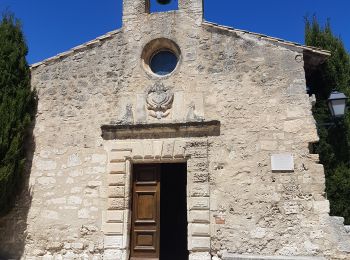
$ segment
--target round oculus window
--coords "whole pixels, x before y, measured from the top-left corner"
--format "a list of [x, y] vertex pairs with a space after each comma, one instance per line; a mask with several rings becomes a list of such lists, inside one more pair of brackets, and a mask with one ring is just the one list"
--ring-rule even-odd
[[172, 51], [168, 50], [163, 50], [156, 52], [151, 58], [149, 64], [150, 68], [152, 72], [158, 75], [163, 76], [167, 75], [174, 71], [176, 67], [178, 62], [178, 58]]

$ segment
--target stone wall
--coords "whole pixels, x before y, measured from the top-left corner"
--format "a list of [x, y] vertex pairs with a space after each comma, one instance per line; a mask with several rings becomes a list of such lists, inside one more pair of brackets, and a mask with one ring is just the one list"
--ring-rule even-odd
[[[137, 1], [124, 1], [125, 14], [123, 28], [33, 67], [32, 72], [32, 84], [38, 91], [39, 104], [34, 131], [35, 149], [29, 180], [31, 202], [26, 213], [13, 213], [24, 226], [24, 237], [21, 243], [13, 237], [19, 232], [10, 217], [2, 221], [4, 234], [0, 239], [0, 252], [17, 258], [21, 251], [26, 259], [78, 258], [105, 259], [126, 259], [128, 243], [126, 237], [118, 248], [118, 238], [107, 236], [112, 224], [124, 223], [125, 227], [117, 224], [121, 236], [127, 236], [128, 224], [126, 217], [118, 214], [108, 223], [108, 205], [115, 201], [110, 187], [122, 186], [125, 200], [128, 184], [110, 182], [111, 145], [117, 145], [118, 141], [104, 141], [101, 136], [101, 125], [113, 123], [125, 124], [144, 123], [163, 123], [219, 120], [221, 124], [221, 136], [206, 138], [206, 153], [196, 173], [206, 172], [209, 187], [198, 189], [208, 203], [209, 209], [205, 228], [197, 226], [200, 233], [210, 227], [209, 233], [198, 235], [199, 250], [190, 242], [191, 259], [210, 259], [209, 253], [217, 260], [227, 253], [258, 255], [324, 256], [330, 259], [349, 257], [345, 249], [338, 247], [329, 216], [329, 204], [324, 195], [324, 174], [322, 165], [318, 164], [318, 156], [309, 153], [309, 144], [318, 140], [309, 98], [307, 94], [302, 50], [276, 44], [251, 34], [222, 28], [201, 22], [201, 1], [192, 1], [175, 12], [138, 15], [145, 6], [133, 6]], [[166, 38], [175, 42], [181, 50], [180, 62], [175, 72], [169, 76], [160, 78], [147, 72], [141, 59], [143, 49], [152, 39]], [[174, 92], [174, 103], [168, 116], [160, 120], [149, 116], [144, 101], [146, 89], [160, 81]], [[270, 157], [277, 152], [293, 154], [295, 164], [293, 172], [271, 172]], [[191, 144], [197, 140], [190, 137], [183, 140], [193, 156], [201, 150]], [[147, 147], [141, 149], [141, 159], [145, 159]], [[128, 213], [127, 203], [123, 203], [121, 211]], [[136, 158], [127, 156], [129, 165]], [[194, 168], [188, 167], [188, 175], [192, 174]], [[189, 221], [194, 233], [197, 227]]]

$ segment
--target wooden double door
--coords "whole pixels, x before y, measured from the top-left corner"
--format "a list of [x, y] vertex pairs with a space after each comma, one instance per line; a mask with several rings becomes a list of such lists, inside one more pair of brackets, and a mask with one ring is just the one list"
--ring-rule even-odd
[[187, 242], [187, 223], [186, 190], [186, 164], [136, 164], [133, 168], [132, 217], [130, 249], [131, 260], [151, 259], [158, 260], [184, 260], [188, 259]]

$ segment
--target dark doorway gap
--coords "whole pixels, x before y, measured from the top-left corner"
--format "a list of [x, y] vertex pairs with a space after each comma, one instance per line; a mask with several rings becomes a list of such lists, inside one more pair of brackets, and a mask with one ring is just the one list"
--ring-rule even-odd
[[161, 189], [160, 193], [161, 197], [160, 204], [160, 260], [187, 260], [189, 254], [187, 248], [187, 207], [186, 203], [187, 169], [186, 163], [179, 163], [175, 164], [161, 164]]

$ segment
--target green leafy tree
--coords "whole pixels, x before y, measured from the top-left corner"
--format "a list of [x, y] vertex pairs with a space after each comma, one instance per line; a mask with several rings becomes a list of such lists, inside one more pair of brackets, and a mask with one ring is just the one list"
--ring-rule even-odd
[[329, 20], [322, 28], [315, 17], [311, 21], [306, 17], [305, 28], [305, 40], [306, 44], [331, 51], [331, 57], [315, 71], [307, 71], [307, 83], [312, 93], [316, 95], [317, 102], [313, 110], [314, 116], [318, 124], [318, 128], [320, 139], [315, 151], [319, 153], [321, 163], [325, 166], [327, 196], [331, 204], [331, 215], [344, 216], [346, 224], [350, 224], [350, 166], [349, 162], [350, 158], [350, 113], [346, 113], [344, 121], [338, 122], [335, 126], [327, 127], [321, 125], [332, 121], [327, 104], [327, 100], [332, 90], [341, 91], [350, 98], [350, 57], [346, 50], [340, 37], [334, 36]]
[[28, 51], [19, 21], [15, 19], [13, 15], [6, 13], [0, 19], [0, 214], [5, 214], [10, 209], [16, 195], [19, 191], [25, 163], [25, 157], [24, 142], [27, 135], [27, 131], [33, 117], [35, 104], [35, 95], [30, 86], [30, 70], [25, 57]]

